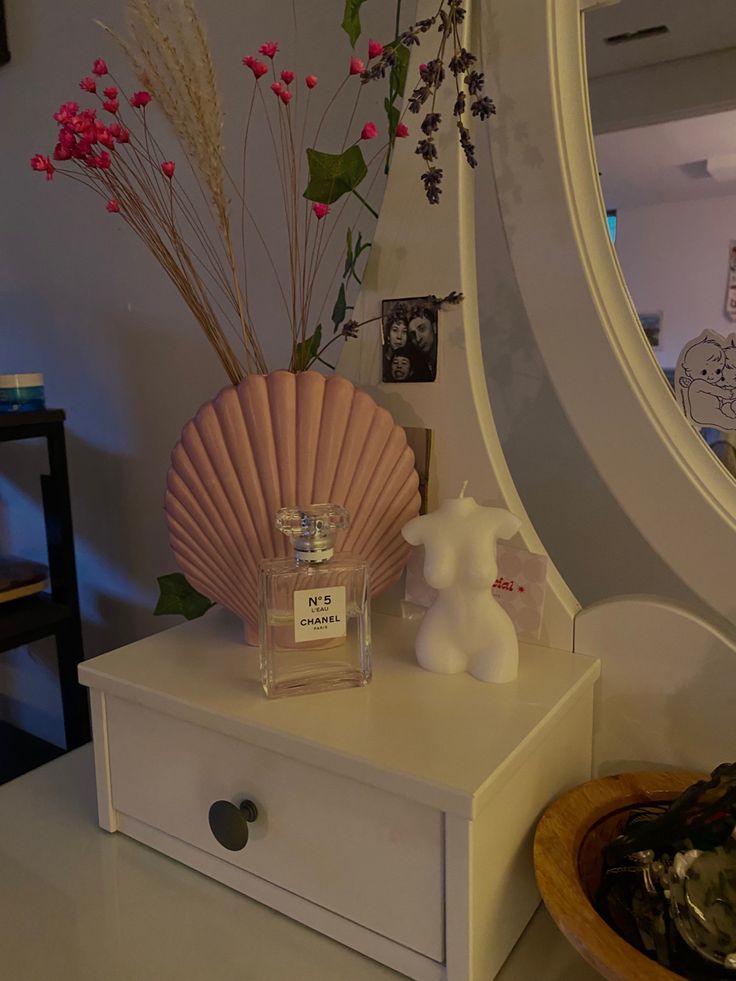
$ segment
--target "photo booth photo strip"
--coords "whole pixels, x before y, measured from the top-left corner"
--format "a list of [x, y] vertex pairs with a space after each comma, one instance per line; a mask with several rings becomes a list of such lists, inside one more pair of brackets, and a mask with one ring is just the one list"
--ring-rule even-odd
[[679, 355], [674, 375], [675, 395], [687, 418], [695, 428], [710, 427], [726, 431], [736, 431], [736, 333], [725, 337], [712, 330], [706, 330], [685, 344]]
[[439, 305], [436, 297], [425, 296], [386, 300], [382, 301], [382, 383], [409, 383], [434, 382], [437, 374], [438, 346], [438, 313]]

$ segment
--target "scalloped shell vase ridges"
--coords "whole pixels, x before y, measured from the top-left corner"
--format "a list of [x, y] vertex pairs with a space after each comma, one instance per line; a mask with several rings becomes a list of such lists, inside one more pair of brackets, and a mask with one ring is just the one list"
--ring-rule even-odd
[[257, 643], [258, 603], [258, 566], [260, 559], [290, 555], [289, 543], [275, 527], [274, 516], [279, 507], [331, 501], [346, 506], [351, 516], [350, 526], [337, 537], [336, 549], [358, 553], [370, 564], [372, 596], [382, 591], [399, 578], [410, 551], [400, 532], [406, 522], [419, 513], [420, 498], [413, 454], [402, 428], [371, 397], [340, 376], [325, 377], [316, 372], [276, 371], [269, 375], [249, 375], [238, 386], [225, 388], [187, 423], [172, 453], [165, 498], [165, 510], [170, 542], [179, 565], [194, 588], [238, 615], [245, 622], [247, 642]]

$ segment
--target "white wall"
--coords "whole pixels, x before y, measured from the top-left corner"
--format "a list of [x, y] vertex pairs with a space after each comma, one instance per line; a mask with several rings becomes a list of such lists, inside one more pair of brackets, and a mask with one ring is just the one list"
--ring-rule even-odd
[[[156, 576], [174, 570], [161, 508], [169, 453], [188, 417], [228, 381], [182, 300], [139, 241], [88, 192], [58, 178], [49, 183], [27, 166], [32, 154], [53, 148], [56, 126], [50, 116], [62, 101], [80, 97], [78, 81], [101, 55], [131, 84], [121, 51], [94, 23], [95, 17], [122, 29], [124, 6], [117, 0], [27, 0], [6, 4], [11, 62], [0, 70], [0, 122], [3, 149], [0, 160], [0, 372], [41, 371], [45, 373], [48, 406], [65, 408], [74, 523], [87, 657], [176, 623], [151, 616], [157, 595]], [[225, 137], [235, 164], [242, 136], [241, 124], [250, 81], [240, 59], [265, 40], [278, 39], [287, 55], [282, 64], [321, 77], [315, 94], [324, 104], [345, 70], [350, 53], [348, 40], [340, 30], [341, 4], [309, 4], [308, 16], [289, 0], [261, 4], [221, 0], [202, 4], [215, 56], [227, 117]], [[45, 558], [37, 475], [44, 462], [41, 447], [17, 444], [0, 449], [0, 548]], [[61, 739], [52, 652], [45, 648], [0, 655], [0, 715], [57, 742]], [[286, 329], [266, 262], [258, 259], [252, 266], [255, 311], [272, 367], [284, 366]], [[279, 201], [272, 191], [273, 164], [268, 155], [254, 177], [252, 203], [279, 258], [287, 265]], [[353, 95], [332, 110], [319, 139], [322, 149], [339, 150]], [[368, 5], [362, 47], [369, 36], [388, 37], [393, 31], [393, 5]], [[353, 128], [370, 118], [382, 125], [378, 101], [385, 93], [365, 88]], [[344, 230], [334, 238], [335, 256], [324, 266], [332, 271], [344, 241]], [[265, 150], [266, 129], [254, 127], [254, 143]], [[298, 45], [294, 36], [294, 15], [300, 16]]]
[[616, 249], [621, 267], [637, 311], [643, 313], [660, 310], [664, 312], [660, 346], [655, 353], [660, 364], [667, 369], [673, 367], [684, 344], [705, 329], [712, 329], [726, 335], [736, 328], [725, 314], [725, 299], [728, 271], [728, 251], [730, 239], [736, 239], [736, 194], [722, 197], [667, 203], [619, 209]]

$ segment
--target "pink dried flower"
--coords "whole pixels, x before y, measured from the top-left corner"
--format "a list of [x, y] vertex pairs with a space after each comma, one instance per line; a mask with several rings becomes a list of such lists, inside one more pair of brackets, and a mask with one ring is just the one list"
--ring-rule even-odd
[[49, 157], [41, 154], [36, 154], [31, 159], [31, 165], [32, 169], [38, 172], [46, 172], [46, 180], [52, 180], [55, 169]]
[[401, 122], [397, 124], [395, 136], [399, 138], [406, 138], [409, 134], [409, 128], [405, 123]]
[[378, 130], [374, 122], [367, 122], [362, 129], [361, 134], [361, 139], [366, 140], [371, 140], [377, 136]]
[[118, 95], [118, 89], [112, 86], [110, 87], [106, 87], [103, 91], [104, 96], [108, 99], [117, 99]]
[[131, 106], [135, 108], [143, 108], [151, 102], [151, 95], [145, 89], [134, 93], [130, 100]]
[[375, 40], [369, 40], [368, 47], [368, 56], [370, 60], [381, 55], [384, 49], [381, 43]]
[[279, 93], [279, 97], [284, 104], [288, 105], [292, 98], [292, 93], [285, 89]]
[[351, 57], [350, 63], [349, 74], [352, 75], [361, 74], [364, 70], [365, 66], [363, 61], [357, 57]]
[[63, 124], [67, 123], [79, 110], [79, 106], [77, 102], [73, 101], [68, 101], [70, 102], [63, 103], [57, 113], [53, 113], [53, 117], [58, 123]]
[[114, 149], [115, 141], [112, 133], [106, 128], [98, 133], [99, 143], [109, 149]]
[[281, 83], [277, 81], [277, 82], [272, 83], [270, 87], [273, 92], [278, 96], [282, 93], [283, 87]]
[[120, 143], [130, 143], [130, 134], [128, 130], [116, 123], [110, 126], [109, 130], [117, 141]]
[[251, 54], [242, 59], [243, 63], [246, 67], [250, 68], [257, 80], [265, 74], [267, 73], [268, 69], [265, 63], [255, 58]]
[[262, 44], [259, 49], [259, 53], [271, 59], [273, 59], [275, 55], [278, 51], [279, 47], [277, 42], [270, 41]]
[[72, 156], [72, 152], [70, 148], [61, 143], [57, 143], [53, 155], [53, 159], [58, 161], [69, 160]]
[[71, 149], [74, 157], [80, 159], [85, 159], [91, 150], [91, 142], [85, 138], [81, 138]]
[[87, 92], [92, 93], [96, 93], [96, 84], [95, 79], [90, 76], [87, 76], [81, 80], [79, 84], [80, 89]]
[[106, 210], [111, 213], [120, 213], [120, 206], [118, 201], [114, 199], [110, 199], [106, 205]]
[[331, 210], [328, 204], [322, 203], [313, 203], [312, 210], [319, 221], [328, 214]]
[[312, 89], [318, 84], [318, 80], [317, 76], [311, 74], [305, 77], [305, 81], [308, 88]]
[[108, 152], [103, 150], [99, 155], [90, 155], [86, 162], [87, 166], [91, 168], [96, 168], [106, 170], [110, 168], [111, 164], [111, 158]]
[[281, 79], [288, 85], [294, 80], [295, 75], [293, 71], [287, 70], [282, 70], [280, 74]]
[[173, 178], [175, 170], [175, 162], [171, 161], [166, 161], [161, 164], [161, 169], [164, 174], [167, 178], [171, 180]]
[[119, 107], [119, 102], [115, 99], [108, 99], [103, 102], [103, 109], [112, 114], [117, 114]]
[[59, 133], [59, 143], [66, 148], [70, 148], [74, 146], [76, 141], [73, 131], [65, 126]]
[[79, 135], [84, 135], [90, 129], [92, 124], [86, 119], [80, 115], [76, 115], [69, 120], [68, 127], [70, 131]]
[[95, 60], [92, 69], [92, 73], [98, 76], [103, 76], [108, 74], [108, 68], [106, 63], [103, 58], [99, 58]]

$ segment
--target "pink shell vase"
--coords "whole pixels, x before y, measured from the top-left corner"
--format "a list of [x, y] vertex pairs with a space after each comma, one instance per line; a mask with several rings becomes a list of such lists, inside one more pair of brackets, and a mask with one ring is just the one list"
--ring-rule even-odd
[[280, 507], [328, 502], [344, 505], [352, 516], [350, 526], [338, 536], [336, 549], [356, 553], [369, 562], [373, 596], [398, 579], [408, 559], [409, 547], [400, 534], [403, 524], [419, 513], [420, 497], [413, 453], [402, 428], [371, 397], [340, 376], [325, 377], [316, 372], [277, 371], [269, 375], [249, 375], [237, 386], [224, 389], [186, 424], [172, 454], [164, 503], [170, 542], [180, 568], [197, 590], [237, 614], [245, 622], [247, 643], [258, 643], [258, 562], [263, 558], [290, 555], [290, 545], [274, 524], [274, 515]]

